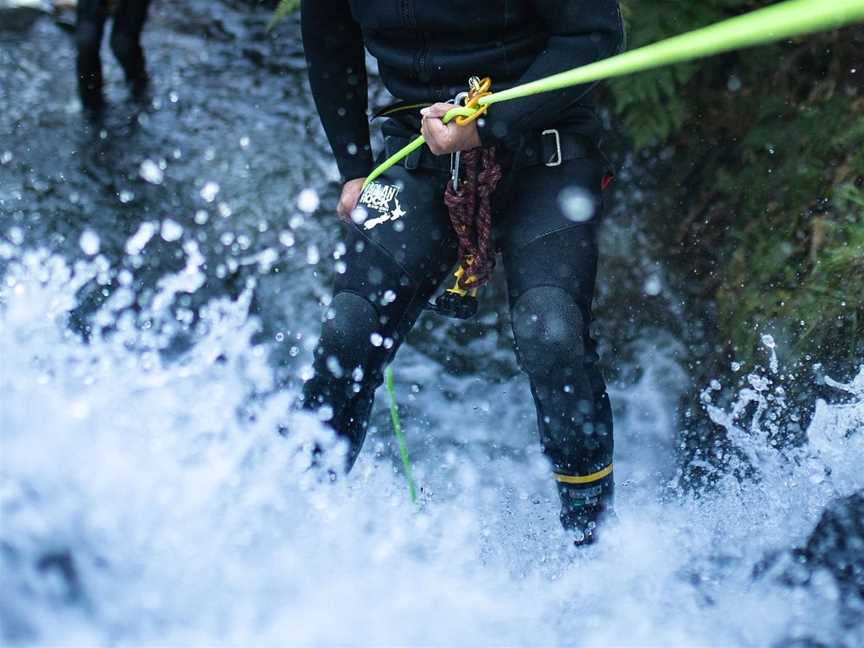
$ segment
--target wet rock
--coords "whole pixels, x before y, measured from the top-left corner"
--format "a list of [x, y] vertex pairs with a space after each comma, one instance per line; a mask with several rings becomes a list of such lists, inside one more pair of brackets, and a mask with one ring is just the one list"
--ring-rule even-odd
[[827, 578], [835, 584], [838, 597], [839, 612], [842, 623], [846, 628], [864, 625], [864, 490], [850, 496], [836, 500], [826, 508], [804, 546], [787, 552], [779, 552], [768, 556], [755, 567], [754, 574], [755, 578], [770, 577], [789, 587], [821, 587]]
[[864, 604], [864, 491], [859, 491], [851, 496], [834, 502], [826, 509], [804, 548], [796, 550], [795, 554], [801, 558], [801, 563], [811, 571], [822, 568], [830, 572], [836, 581], [842, 597], [845, 602], [853, 605], [860, 610]]
[[45, 14], [50, 12], [51, 8], [50, 4], [42, 0], [0, 0], [0, 31], [25, 31], [30, 29], [35, 21]]

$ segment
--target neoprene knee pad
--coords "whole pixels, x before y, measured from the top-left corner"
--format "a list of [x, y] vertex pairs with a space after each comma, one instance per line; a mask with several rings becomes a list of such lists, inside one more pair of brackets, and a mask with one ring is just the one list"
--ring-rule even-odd
[[583, 361], [586, 352], [585, 319], [575, 299], [567, 292], [561, 288], [550, 286], [540, 286], [526, 291], [515, 302], [512, 314], [513, 329], [519, 363], [523, 370], [530, 376], [544, 375], [563, 367], [571, 367]]
[[328, 372], [338, 378], [349, 375], [358, 367], [365, 368], [369, 363], [370, 358], [377, 350], [371, 340], [379, 325], [379, 315], [373, 304], [365, 298], [350, 292], [339, 292], [334, 297], [326, 314], [317, 353], [323, 361]]

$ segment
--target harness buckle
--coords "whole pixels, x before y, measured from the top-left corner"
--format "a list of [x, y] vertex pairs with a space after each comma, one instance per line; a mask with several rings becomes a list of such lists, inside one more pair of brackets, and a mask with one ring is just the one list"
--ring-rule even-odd
[[[555, 139], [555, 156], [543, 162], [546, 167], [556, 167], [561, 165], [563, 161], [560, 133], [557, 129], [549, 129], [542, 131], [541, 136], [543, 139], [548, 135], [553, 135]], [[542, 145], [540, 149], [546, 149]], [[542, 143], [541, 144], [545, 143], [545, 139]], [[545, 155], [545, 150], [543, 152]]]

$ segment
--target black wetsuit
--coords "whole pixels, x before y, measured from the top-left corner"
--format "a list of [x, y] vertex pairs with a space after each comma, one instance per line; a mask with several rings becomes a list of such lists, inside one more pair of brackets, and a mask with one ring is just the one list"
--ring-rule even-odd
[[[104, 26], [108, 16], [108, 0], [78, 0], [76, 27], [77, 67], [79, 95], [85, 108], [98, 110], [103, 104], [102, 88], [103, 84], [100, 52]], [[147, 86], [147, 77], [144, 56], [140, 41], [141, 34], [147, 15], [150, 0], [118, 0], [114, 3], [113, 22], [110, 43], [111, 49], [123, 68], [126, 80], [135, 96], [142, 96]]]
[[[597, 260], [597, 225], [602, 206], [601, 184], [607, 168], [597, 146], [598, 127], [588, 88], [584, 86], [493, 107], [479, 129], [483, 146], [494, 146], [506, 174], [494, 197], [493, 231], [505, 265], [518, 361], [530, 379], [542, 444], [558, 479], [564, 526], [584, 530], [612, 500], [612, 415], [589, 329]], [[497, 90], [612, 55], [622, 46], [623, 32], [616, 0], [480, 0], [475, 2], [406, 0], [381, 4], [368, 0], [304, 0], [302, 7], [303, 36], [314, 97], [343, 178], [364, 177], [371, 169], [363, 44], [377, 57], [384, 82], [397, 99], [423, 103], [446, 100], [465, 87], [468, 75], [491, 76]], [[426, 149], [387, 172], [363, 194], [361, 205], [367, 212], [366, 222], [345, 226], [345, 271], [337, 273], [334, 296], [328, 309], [314, 363], [315, 374], [304, 387], [304, 403], [309, 408], [327, 407], [331, 426], [350, 443], [349, 469], [363, 443], [375, 389], [381, 384], [383, 371], [440, 283], [449, 277], [457, 258], [456, 240], [443, 199], [450, 156], [436, 157]], [[383, 124], [388, 152], [397, 149], [419, 130], [416, 110]]]

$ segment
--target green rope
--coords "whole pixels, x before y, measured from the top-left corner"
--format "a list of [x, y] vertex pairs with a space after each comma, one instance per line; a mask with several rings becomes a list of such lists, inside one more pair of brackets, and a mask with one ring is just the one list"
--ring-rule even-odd
[[403, 468], [408, 484], [411, 501], [416, 504], [417, 499], [416, 492], [416, 488], [412, 473], [412, 466], [408, 453], [404, 435], [402, 431], [394, 390], [394, 384], [392, 368], [388, 366], [385, 373], [386, 378], [385, 382], [389, 400], [389, 405], [391, 420], [398, 445]]
[[[481, 104], [488, 105], [634, 73], [730, 51], [778, 41], [788, 38], [841, 27], [864, 20], [864, 0], [790, 0], [772, 6], [603, 60], [492, 94], [480, 100]], [[366, 180], [364, 188], [392, 166], [425, 143], [421, 136], [379, 165]], [[465, 108], [453, 108], [444, 118], [444, 123], [465, 112]]]
[[[387, 170], [425, 144], [425, 139], [420, 136], [398, 151], [388, 158], [371, 173], [366, 179], [363, 185], [364, 189]], [[443, 121], [445, 124], [450, 122], [454, 118], [458, 116], [470, 116], [475, 110], [463, 107], [454, 107], [444, 116]]]
[[269, 32], [290, 13], [299, 8], [300, 0], [280, 0], [280, 1], [266, 27], [266, 32]]

